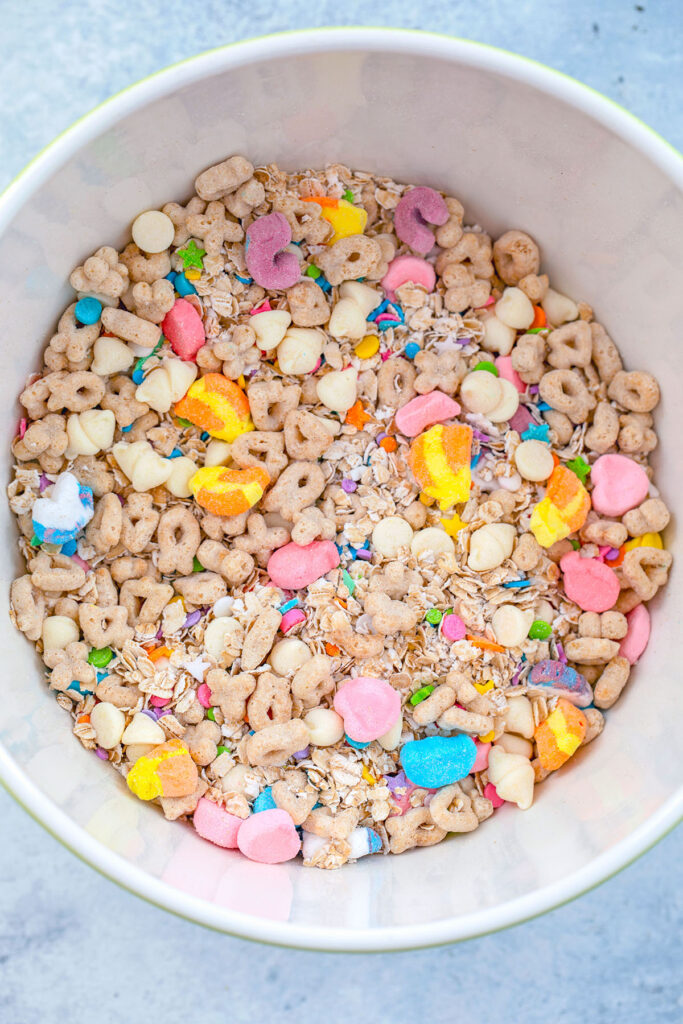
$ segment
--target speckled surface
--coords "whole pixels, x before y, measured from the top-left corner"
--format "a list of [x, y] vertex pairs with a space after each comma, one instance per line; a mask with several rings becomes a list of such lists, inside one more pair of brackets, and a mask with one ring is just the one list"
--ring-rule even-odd
[[[681, 981], [683, 897], [674, 876], [683, 856], [683, 830], [679, 829], [638, 862], [594, 892], [542, 918], [503, 933], [441, 950], [367, 957], [292, 952], [249, 944], [203, 930], [142, 903], [85, 867], [40, 828], [5, 794], [0, 792], [0, 1020], [3, 1024], [140, 1022], [150, 1017], [170, 1023], [195, 1020], [205, 1024], [266, 1020], [272, 1024], [308, 1019], [389, 1021], [404, 1024], [423, 1018], [434, 1024], [477, 1021], [570, 1024], [673, 1024], [683, 1018]], [[205, 0], [200, 6], [174, 0], [149, 0], [133, 6], [111, 0], [0, 2], [0, 45], [5, 93], [12, 93], [0, 112], [0, 188], [60, 130], [111, 94], [164, 65], [229, 41], [286, 29], [341, 24], [391, 25], [449, 32], [520, 52], [571, 74], [623, 104], [678, 146], [683, 145], [683, 116], [679, 101], [683, 55], [683, 7], [678, 0], [646, 0], [638, 5], [620, 0], [425, 0], [415, 5], [400, 1], [302, 4]]]

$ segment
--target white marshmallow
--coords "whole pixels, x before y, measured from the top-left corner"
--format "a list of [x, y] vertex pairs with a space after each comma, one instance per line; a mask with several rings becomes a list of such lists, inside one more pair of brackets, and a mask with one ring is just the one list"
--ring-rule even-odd
[[107, 750], [112, 749], [119, 743], [124, 732], [126, 720], [125, 714], [118, 708], [108, 702], [100, 702], [94, 706], [90, 713], [90, 723], [95, 731], [97, 744], [102, 748]]
[[517, 287], [507, 287], [495, 306], [495, 314], [500, 321], [509, 327], [518, 330], [524, 330], [531, 326], [534, 319], [534, 310], [533, 305], [525, 293]]
[[255, 330], [257, 347], [262, 351], [270, 351], [278, 346], [285, 336], [291, 323], [291, 315], [287, 310], [267, 310], [250, 317], [250, 326]]

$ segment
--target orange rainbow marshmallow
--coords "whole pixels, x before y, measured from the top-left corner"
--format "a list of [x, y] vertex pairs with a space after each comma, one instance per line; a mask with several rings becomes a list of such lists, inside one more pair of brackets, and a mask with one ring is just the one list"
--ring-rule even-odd
[[530, 528], [539, 544], [544, 548], [548, 548], [558, 541], [565, 538], [582, 527], [591, 508], [590, 496], [576, 474], [559, 463], [554, 469], [548, 481], [545, 497], [534, 507], [530, 522]]
[[193, 383], [186, 394], [174, 407], [174, 414], [186, 419], [215, 437], [230, 443], [243, 433], [254, 429], [247, 396], [236, 383], [219, 373], [209, 373]]
[[587, 719], [582, 711], [564, 698], [560, 698], [554, 710], [549, 714], [547, 719], [536, 727], [534, 737], [537, 746], [539, 762], [545, 770], [554, 771], [563, 765], [577, 750], [585, 738], [587, 727]]
[[418, 436], [411, 445], [408, 460], [412, 473], [425, 494], [437, 501], [442, 510], [469, 499], [471, 484], [470, 462], [471, 458], [472, 430], [469, 426], [461, 424], [451, 425], [437, 424]]
[[260, 501], [266, 488], [270, 482], [269, 474], [263, 467], [252, 467], [244, 469], [228, 469], [222, 466], [200, 468], [190, 479], [189, 486], [197, 503], [211, 513], [220, 516], [238, 515], [247, 511]]
[[309, 202], [318, 204], [322, 209], [322, 217], [329, 222], [335, 232], [325, 244], [330, 245], [342, 238], [349, 236], [363, 233], [367, 223], [367, 211], [361, 206], [357, 206], [345, 199], [339, 199], [323, 196], [303, 197], [302, 202]]

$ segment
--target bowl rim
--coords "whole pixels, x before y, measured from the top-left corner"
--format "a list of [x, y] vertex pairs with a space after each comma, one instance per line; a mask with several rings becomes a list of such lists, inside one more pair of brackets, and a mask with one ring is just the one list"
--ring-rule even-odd
[[[30, 196], [85, 143], [134, 110], [178, 88], [220, 71], [268, 58], [354, 49], [397, 52], [455, 60], [462, 64], [502, 74], [554, 96], [599, 122], [644, 155], [683, 191], [683, 156], [654, 130], [612, 100], [571, 77], [534, 60], [491, 45], [437, 33], [395, 28], [331, 27], [273, 34], [227, 44], [172, 64], [123, 89], [88, 112], [41, 150], [0, 194], [0, 234]], [[674, 828], [683, 817], [683, 787], [632, 833], [580, 869], [562, 880], [489, 909], [472, 912], [462, 917], [414, 926], [351, 929], [300, 925], [254, 917], [210, 904], [154, 878], [113, 852], [75, 823], [32, 782], [0, 742], [0, 782], [33, 819], [83, 861], [126, 890], [175, 915], [234, 936], [280, 946], [338, 952], [374, 952], [419, 949], [482, 936], [525, 921], [560, 906], [598, 886], [638, 858]]]

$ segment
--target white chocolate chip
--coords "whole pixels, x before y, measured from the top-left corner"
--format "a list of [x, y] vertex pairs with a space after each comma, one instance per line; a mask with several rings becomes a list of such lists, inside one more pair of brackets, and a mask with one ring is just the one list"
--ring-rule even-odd
[[79, 413], [74, 413], [69, 416], [67, 423], [68, 446], [64, 456], [68, 459], [72, 459], [79, 455], [93, 455], [101, 450], [109, 448], [112, 443], [116, 426], [115, 415], [111, 410], [92, 409]]
[[453, 554], [455, 550], [455, 545], [453, 540], [444, 529], [437, 527], [429, 527], [416, 532], [410, 544], [411, 553], [417, 558], [426, 554], [431, 554], [435, 557], [444, 554]]
[[213, 439], [207, 443], [204, 459], [204, 465], [207, 467], [223, 465], [227, 465], [230, 458], [231, 446], [228, 442], [217, 439]]
[[468, 411], [486, 415], [500, 404], [502, 393], [499, 378], [486, 370], [477, 370], [468, 374], [462, 382], [460, 390], [460, 397], [463, 404]]
[[170, 475], [166, 481], [165, 485], [168, 491], [175, 496], [182, 498], [189, 498], [192, 493], [189, 483], [191, 479], [196, 473], [198, 468], [191, 458], [186, 456], [182, 456], [169, 461], [172, 467]]
[[270, 351], [278, 346], [285, 336], [291, 323], [291, 315], [287, 310], [266, 310], [253, 315], [250, 319], [250, 326], [255, 330], [257, 347], [262, 351]]
[[398, 719], [390, 729], [377, 740], [384, 750], [390, 751], [398, 747], [401, 737], [403, 724], [403, 718], [401, 714]]
[[292, 675], [312, 657], [312, 652], [304, 642], [295, 638], [285, 638], [274, 645], [268, 658], [271, 667], [276, 674], [282, 676]]
[[341, 740], [344, 735], [344, 722], [340, 715], [330, 709], [321, 707], [310, 710], [305, 716], [303, 720], [308, 730], [310, 744], [321, 747], [333, 745]]
[[486, 525], [473, 532], [470, 538], [470, 547], [468, 559], [468, 566], [475, 571], [486, 571], [497, 567], [511, 555], [516, 535], [516, 531], [514, 525], [499, 523]]
[[509, 381], [503, 378], [499, 378], [498, 381], [501, 392], [501, 397], [499, 402], [495, 407], [487, 413], [488, 418], [494, 423], [503, 422], [509, 420], [518, 409], [520, 398], [519, 393], [514, 385]]
[[507, 648], [512, 648], [521, 645], [526, 638], [533, 619], [533, 612], [524, 610], [513, 604], [503, 604], [498, 607], [492, 617], [492, 626], [497, 643]]
[[508, 355], [512, 349], [515, 342], [516, 335], [514, 330], [494, 315], [489, 315], [484, 321], [484, 336], [482, 340], [482, 346], [488, 351], [497, 353], [501, 355]]
[[372, 547], [383, 558], [396, 558], [401, 548], [409, 548], [413, 537], [413, 529], [407, 521], [399, 516], [387, 516], [375, 526], [372, 535]]
[[140, 492], [146, 491], [166, 482], [171, 474], [173, 460], [166, 460], [156, 453], [148, 441], [138, 441], [131, 444], [120, 442], [113, 446], [112, 453], [116, 461], [131, 482], [134, 489]]
[[160, 725], [146, 714], [137, 712], [121, 736], [121, 741], [125, 744], [146, 744], [157, 745], [165, 742], [166, 736]]
[[46, 617], [42, 626], [43, 651], [64, 649], [72, 642], [78, 641], [80, 633], [78, 625], [71, 618], [61, 615], [55, 615]]
[[206, 652], [217, 661], [220, 661], [229, 638], [234, 639], [243, 632], [237, 620], [222, 615], [210, 622], [205, 631], [203, 641]]
[[325, 335], [316, 329], [308, 328], [294, 328], [290, 327], [277, 348], [277, 358], [280, 369], [283, 373], [291, 375], [301, 375], [310, 373], [314, 371], [319, 362], [326, 339]]
[[131, 232], [134, 243], [143, 251], [150, 254], [162, 252], [169, 248], [173, 241], [175, 230], [174, 224], [168, 216], [161, 211], [151, 210], [139, 215], [133, 223]]
[[499, 746], [493, 746], [489, 752], [488, 771], [489, 780], [495, 787], [499, 796], [504, 800], [515, 803], [522, 809], [528, 809], [533, 801], [534, 779], [534, 770], [529, 760], [521, 754], [507, 752]]
[[530, 700], [523, 694], [512, 697], [508, 696], [508, 704], [503, 716], [507, 730], [529, 739], [533, 737], [535, 729], [535, 725], [532, 706]]
[[511, 754], [517, 754], [529, 759], [533, 756], [533, 744], [528, 740], [519, 735], [506, 732], [499, 739], [495, 741], [494, 746], [499, 747]]
[[100, 702], [90, 711], [90, 723], [96, 734], [96, 743], [105, 750], [113, 749], [120, 742], [125, 728], [126, 720], [125, 714], [118, 708], [108, 702]]
[[358, 371], [354, 368], [350, 367], [341, 371], [332, 371], [319, 379], [316, 389], [319, 400], [331, 411], [342, 413], [346, 412], [356, 403]]
[[101, 376], [108, 376], [124, 372], [135, 362], [135, 357], [130, 348], [118, 338], [101, 336], [97, 339], [93, 348], [94, 357], [91, 367], [91, 371]]
[[507, 287], [495, 306], [495, 314], [500, 321], [509, 327], [518, 330], [524, 330], [531, 326], [534, 319], [534, 310], [533, 305], [525, 293], [517, 287]]
[[550, 323], [555, 326], [578, 319], [579, 311], [577, 304], [572, 300], [566, 296], [550, 288], [548, 288], [544, 297], [542, 300], [541, 305]]
[[522, 442], [515, 451], [515, 463], [522, 477], [527, 480], [534, 482], [546, 481], [553, 471], [554, 465], [552, 454], [548, 446], [539, 440], [531, 439]]

